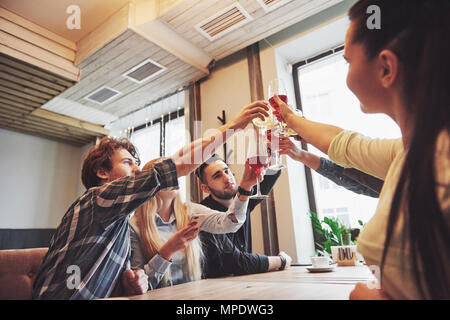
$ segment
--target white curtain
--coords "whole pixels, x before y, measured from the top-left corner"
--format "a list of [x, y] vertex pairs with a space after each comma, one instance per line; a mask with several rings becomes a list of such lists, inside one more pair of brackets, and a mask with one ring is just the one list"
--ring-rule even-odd
[[160, 157], [160, 140], [161, 142], [160, 133], [160, 123], [156, 124], [148, 127], [137, 131], [132, 135], [131, 140], [137, 149], [141, 160], [141, 167], [151, 160]]
[[[185, 117], [184, 116], [171, 120], [166, 123], [164, 132], [165, 136], [165, 156], [167, 157], [171, 156], [181, 148], [186, 145], [186, 136]], [[179, 178], [180, 195], [184, 202], [186, 199], [186, 177]]]

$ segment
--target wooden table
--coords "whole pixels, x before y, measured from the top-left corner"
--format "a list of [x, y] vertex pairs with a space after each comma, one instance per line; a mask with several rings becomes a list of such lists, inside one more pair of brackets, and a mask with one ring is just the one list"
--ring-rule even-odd
[[369, 279], [373, 279], [373, 275], [366, 266], [344, 267], [336, 267], [333, 272], [321, 273], [311, 273], [304, 267], [293, 266], [286, 270], [241, 276], [201, 280], [153, 290], [142, 295], [127, 297], [113, 298], [111, 299], [142, 300], [347, 300], [356, 283], [361, 282], [366, 283]]

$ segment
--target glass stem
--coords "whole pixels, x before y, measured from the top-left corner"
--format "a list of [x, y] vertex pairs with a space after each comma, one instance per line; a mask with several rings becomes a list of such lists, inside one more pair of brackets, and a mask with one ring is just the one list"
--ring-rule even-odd
[[255, 194], [260, 195], [261, 195], [260, 190], [259, 176], [258, 178], [257, 176], [257, 193]]
[[275, 156], [275, 161], [277, 167], [280, 163], [279, 154], [278, 150], [274, 152]]

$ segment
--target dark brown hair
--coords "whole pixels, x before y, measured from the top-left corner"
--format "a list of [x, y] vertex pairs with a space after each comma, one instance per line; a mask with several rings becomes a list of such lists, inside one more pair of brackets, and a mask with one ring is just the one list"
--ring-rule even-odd
[[[387, 49], [395, 53], [399, 61], [399, 68], [403, 74], [402, 94], [408, 115], [414, 125], [405, 161], [393, 199], [387, 225], [386, 237], [381, 264], [382, 271], [395, 228], [401, 219], [400, 208], [403, 212], [404, 223], [403, 232], [403, 247], [409, 246], [412, 261], [403, 261], [411, 264], [415, 283], [422, 297], [436, 299], [450, 299], [450, 283], [448, 265], [450, 252], [446, 246], [450, 243], [449, 216], [445, 216], [437, 198], [435, 171], [436, 141], [441, 132], [450, 130], [450, 96], [449, 85], [450, 65], [448, 56], [450, 27], [448, 16], [450, 9], [450, 0], [360, 0], [350, 9], [349, 16], [355, 28], [353, 42], [363, 44], [366, 55], [370, 60], [375, 59], [382, 50]], [[370, 30], [366, 24], [368, 17], [367, 8], [372, 5], [377, 5], [381, 13], [381, 29]], [[422, 270], [424, 277], [420, 276]]]
[[97, 175], [97, 170], [102, 168], [108, 171], [112, 170], [112, 163], [111, 158], [116, 150], [121, 149], [126, 149], [133, 157], [135, 159], [136, 165], [140, 166], [140, 160], [137, 151], [132, 143], [126, 138], [115, 139], [110, 137], [105, 137], [100, 140], [101, 141], [90, 150], [84, 160], [81, 177], [84, 186], [88, 189], [99, 186], [101, 180]]
[[216, 154], [213, 154], [210, 158], [200, 165], [195, 171], [195, 173], [196, 175], [203, 184], [206, 184], [206, 180], [204, 178], [204, 171], [209, 164], [211, 164], [211, 163], [219, 160], [225, 162], [221, 157]]

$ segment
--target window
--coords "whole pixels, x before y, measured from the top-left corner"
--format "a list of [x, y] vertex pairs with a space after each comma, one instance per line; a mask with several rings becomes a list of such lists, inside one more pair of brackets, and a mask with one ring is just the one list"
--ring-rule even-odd
[[[138, 150], [141, 162], [141, 168], [149, 161], [156, 158], [164, 157], [168, 157], [172, 155], [186, 144], [186, 133], [184, 111], [184, 89], [178, 92], [138, 110], [119, 119], [108, 126], [110, 130], [110, 135], [116, 137], [128, 137]], [[184, 202], [186, 198], [186, 180], [184, 177], [179, 179], [180, 195]]]
[[[301, 103], [304, 116], [311, 120], [335, 125], [350, 130], [356, 131], [374, 138], [397, 138], [401, 136], [398, 126], [387, 115], [366, 115], [360, 109], [360, 104], [358, 100], [348, 88], [346, 82], [348, 66], [343, 57], [343, 51], [338, 51], [311, 63], [306, 64], [300, 63], [295, 66], [298, 70], [298, 79]], [[338, 218], [341, 222], [353, 227], [359, 227], [358, 220], [366, 222], [372, 218], [379, 200], [377, 199], [357, 194], [335, 184], [312, 170], [312, 182], [317, 210], [320, 220], [325, 216]], [[307, 150], [322, 157], [327, 156], [309, 144]]]
[[157, 143], [161, 140], [160, 129], [160, 123], [156, 123], [156, 124], [149, 126], [137, 131], [133, 134], [131, 138], [132, 142], [136, 147], [139, 153], [140, 158], [141, 162], [141, 167], [151, 160], [160, 157], [160, 143]]
[[[164, 146], [165, 156], [170, 156], [182, 148], [186, 143], [186, 136], [185, 117], [184, 116], [178, 117], [176, 119], [165, 122], [165, 127], [164, 134], [165, 132]], [[185, 201], [186, 197], [186, 177], [180, 177], [179, 180], [180, 194], [183, 201]]]

